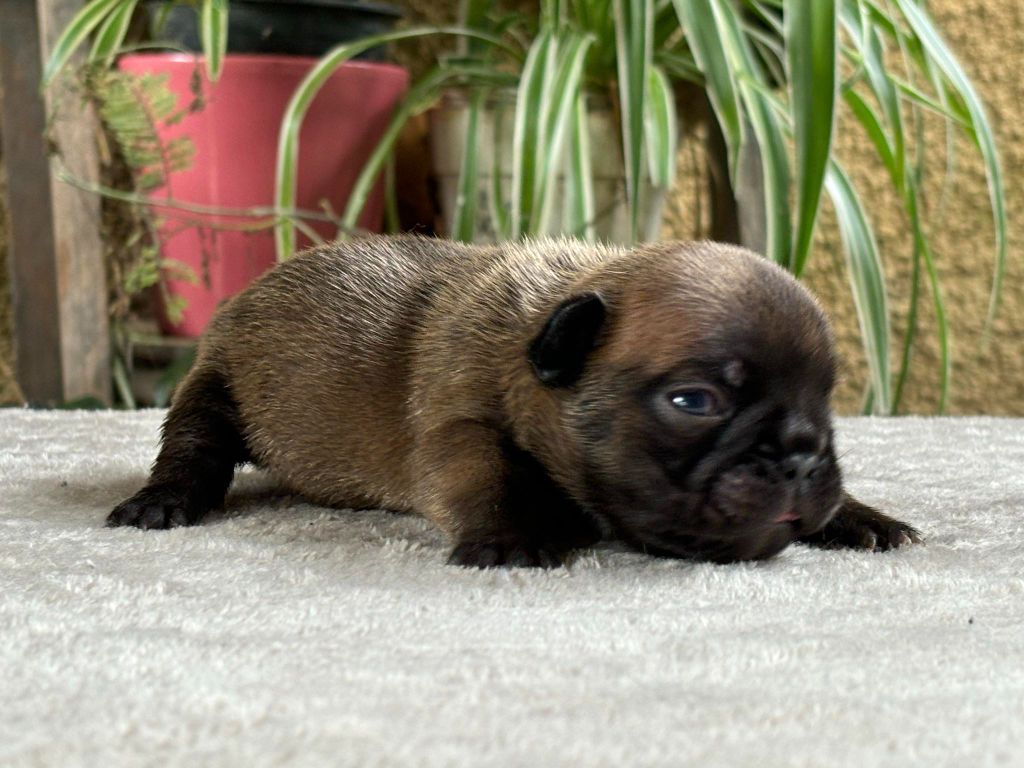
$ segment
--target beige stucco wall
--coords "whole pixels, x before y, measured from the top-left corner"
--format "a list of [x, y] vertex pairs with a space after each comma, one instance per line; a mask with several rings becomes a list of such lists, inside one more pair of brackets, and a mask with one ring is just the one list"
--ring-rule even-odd
[[[1018, 0], [932, 0], [931, 8], [943, 32], [978, 87], [994, 122], [1002, 154], [1009, 216], [1009, 262], [1002, 310], [987, 345], [981, 339], [992, 260], [992, 237], [984, 175], [966, 140], [958, 142], [958, 171], [945, 207], [939, 210], [937, 192], [929, 197], [932, 228], [954, 341], [954, 386], [950, 411], [956, 413], [1024, 414], [1024, 263], [1018, 258], [1024, 235], [1024, 77], [1024, 5]], [[870, 207], [893, 290], [894, 328], [899, 331], [904, 325], [909, 269], [907, 227], [895, 199], [857, 127], [844, 120], [836, 128], [840, 153]], [[807, 279], [834, 319], [844, 373], [835, 403], [841, 412], [857, 410], [864, 378], [856, 321], [843, 269], [841, 251], [826, 205], [825, 222]], [[937, 402], [937, 348], [927, 296], [923, 294], [921, 325], [926, 329], [915, 348], [914, 366], [905, 401], [906, 411], [933, 412]], [[691, 206], [696, 157], [684, 147], [681, 166], [682, 189], [673, 206], [667, 233], [689, 238], [699, 231]], [[0, 229], [0, 358], [10, 361], [6, 268], [3, 264], [3, 237]], [[404, 0], [414, 18], [437, 21], [452, 17], [432, 0]], [[419, 44], [403, 51], [402, 59], [415, 65], [438, 46]], [[943, 135], [932, 130], [928, 136], [939, 156]], [[0, 367], [0, 398], [9, 397]], [[895, 368], [898, 350], [894, 344], [893, 363]]]

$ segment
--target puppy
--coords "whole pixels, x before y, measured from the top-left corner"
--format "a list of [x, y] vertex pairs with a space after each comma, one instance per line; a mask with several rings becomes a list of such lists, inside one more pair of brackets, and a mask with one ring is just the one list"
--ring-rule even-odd
[[916, 530], [845, 495], [834, 449], [829, 401], [836, 373], [833, 346], [825, 315], [805, 289], [780, 268], [741, 248], [710, 243], [666, 243], [626, 249], [556, 239], [484, 247], [406, 236], [375, 237], [314, 248], [270, 272], [220, 309], [201, 342], [195, 366], [181, 386], [164, 424], [162, 446], [147, 486], [112, 511], [107, 523], [151, 529], [194, 524], [222, 503], [236, 466], [250, 461], [273, 472], [290, 488], [317, 503], [343, 508], [385, 508], [422, 514], [445, 531], [455, 545], [448, 562], [466, 566], [551, 566], [602, 537], [617, 537], [651, 554], [726, 562], [770, 557], [795, 540], [821, 545], [885, 550], [918, 540]]

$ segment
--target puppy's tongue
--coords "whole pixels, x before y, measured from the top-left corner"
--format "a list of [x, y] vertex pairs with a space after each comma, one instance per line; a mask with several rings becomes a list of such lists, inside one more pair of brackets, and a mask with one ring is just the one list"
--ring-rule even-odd
[[791, 522], [799, 520], [799, 514], [792, 510], [788, 510], [778, 515], [773, 521], [773, 523], [780, 523]]

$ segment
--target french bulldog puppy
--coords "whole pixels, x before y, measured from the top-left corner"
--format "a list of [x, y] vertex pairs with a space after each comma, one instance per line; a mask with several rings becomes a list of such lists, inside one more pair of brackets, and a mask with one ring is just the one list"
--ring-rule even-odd
[[178, 391], [163, 428], [162, 446], [146, 487], [111, 511], [107, 523], [151, 529], [195, 524], [222, 502], [237, 466], [252, 461], [313, 502], [344, 508], [385, 508], [424, 515], [446, 532], [454, 543], [449, 562], [465, 566], [556, 566], [575, 548], [612, 536], [652, 554], [726, 562], [771, 557], [795, 540], [825, 546], [886, 550], [919, 540], [915, 529], [856, 501], [844, 492], [834, 446], [829, 402], [835, 375], [833, 344], [825, 316], [811, 295], [783, 270], [743, 248], [711, 243], [664, 243], [625, 248], [554, 239], [479, 247], [413, 236], [374, 237], [314, 248], [271, 271], [221, 307], [201, 342], [195, 365]]

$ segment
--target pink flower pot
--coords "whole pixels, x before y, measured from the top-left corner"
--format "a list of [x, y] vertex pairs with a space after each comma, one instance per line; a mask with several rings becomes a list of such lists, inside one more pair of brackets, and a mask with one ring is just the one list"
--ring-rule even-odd
[[[272, 206], [279, 126], [290, 96], [317, 59], [291, 56], [228, 54], [218, 82], [208, 83], [200, 66], [205, 107], [160, 132], [163, 142], [185, 134], [196, 149], [190, 168], [171, 174], [169, 183], [152, 197], [170, 196], [176, 201], [229, 208]], [[376, 145], [408, 85], [407, 71], [394, 65], [352, 61], [339, 68], [325, 84], [307, 112], [300, 135], [297, 207], [319, 211], [324, 200], [340, 215], [362, 167]], [[164, 332], [182, 336], [199, 336], [219, 303], [242, 289], [275, 263], [273, 230], [239, 231], [215, 226], [251, 223], [255, 220], [199, 215], [161, 207], [163, 257], [187, 265], [199, 278], [197, 285], [168, 275], [164, 281], [169, 294], [188, 301], [182, 319], [174, 324], [166, 315], [160, 319]], [[196, 72], [196, 58], [186, 54], [135, 54], [121, 58], [120, 69], [133, 73], [166, 73], [182, 108], [192, 100], [190, 83]], [[365, 206], [359, 225], [378, 232], [382, 223], [383, 193], [379, 183]], [[330, 239], [336, 235], [332, 223], [312, 223], [319, 236]], [[309, 245], [309, 240], [299, 235], [299, 246]]]

